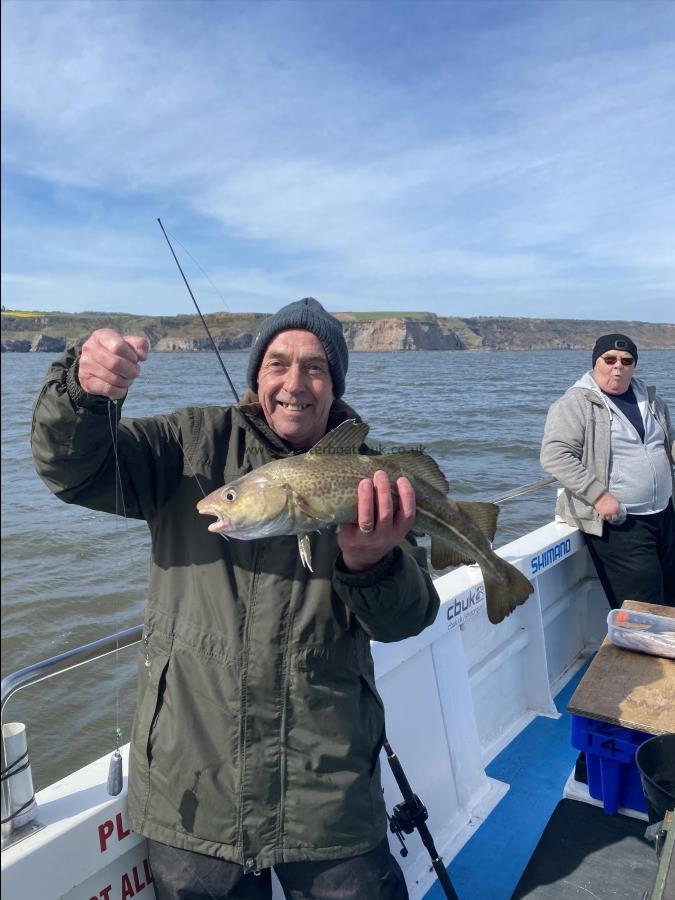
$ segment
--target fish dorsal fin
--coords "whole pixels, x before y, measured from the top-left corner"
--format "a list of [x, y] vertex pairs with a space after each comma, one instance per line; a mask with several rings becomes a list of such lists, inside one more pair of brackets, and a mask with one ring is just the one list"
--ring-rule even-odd
[[334, 454], [346, 454], [351, 452], [357, 453], [365, 439], [370, 427], [364, 422], [358, 423], [354, 420], [349, 420], [342, 423], [328, 433], [306, 453], [306, 457], [311, 458], [325, 453]]
[[489, 541], [493, 541], [496, 532], [497, 524], [497, 520], [500, 510], [499, 506], [492, 503], [476, 501], [456, 501], [461, 510], [469, 516], [480, 529]]
[[419, 479], [446, 496], [450, 488], [448, 482], [440, 468], [433, 458], [422, 451], [407, 451], [402, 453], [395, 453], [391, 458], [399, 462], [407, 475], [412, 475], [413, 479]]

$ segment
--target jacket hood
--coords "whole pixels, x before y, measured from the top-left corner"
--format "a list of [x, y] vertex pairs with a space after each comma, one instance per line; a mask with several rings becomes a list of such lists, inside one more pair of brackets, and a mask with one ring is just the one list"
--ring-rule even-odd
[[592, 370], [589, 370], [575, 382], [572, 388], [581, 388], [594, 390], [596, 392], [601, 393], [599, 388], [592, 376]]

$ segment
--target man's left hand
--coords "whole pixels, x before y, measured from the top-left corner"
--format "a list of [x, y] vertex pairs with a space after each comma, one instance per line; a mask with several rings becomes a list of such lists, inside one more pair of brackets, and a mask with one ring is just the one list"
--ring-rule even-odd
[[369, 569], [404, 540], [414, 524], [416, 516], [415, 493], [410, 481], [403, 476], [396, 481], [396, 490], [399, 499], [398, 508], [394, 513], [394, 499], [389, 478], [382, 469], [374, 473], [372, 480], [365, 479], [360, 482], [358, 488], [358, 523], [339, 526], [337, 541], [342, 553], [344, 565], [350, 572], [360, 572]]

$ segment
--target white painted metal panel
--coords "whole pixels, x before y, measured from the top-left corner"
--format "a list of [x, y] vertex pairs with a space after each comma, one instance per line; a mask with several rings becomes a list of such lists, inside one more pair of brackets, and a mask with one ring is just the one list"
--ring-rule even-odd
[[[154, 897], [154, 889], [145, 876], [146, 840], [129, 831], [127, 821], [127, 785], [125, 776], [123, 792], [117, 797], [111, 798], [107, 793], [108, 755], [38, 793], [38, 821], [44, 828], [2, 852], [2, 874], [3, 896], [11, 900], [47, 900], [65, 897], [86, 898], [103, 896], [103, 900], [124, 900], [143, 890], [143, 899]], [[125, 773], [127, 771], [128, 745], [122, 749]]]

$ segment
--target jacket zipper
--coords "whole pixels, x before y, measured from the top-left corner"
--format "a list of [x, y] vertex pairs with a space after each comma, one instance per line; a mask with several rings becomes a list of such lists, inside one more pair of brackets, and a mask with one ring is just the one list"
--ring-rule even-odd
[[240, 748], [240, 782], [238, 812], [237, 842], [242, 847], [242, 865], [246, 873], [256, 873], [256, 859], [249, 853], [244, 853], [243, 824], [244, 788], [247, 762], [248, 702], [248, 660], [252, 622], [255, 611], [255, 600], [258, 580], [260, 572], [259, 565], [260, 550], [259, 542], [255, 542], [253, 552], [253, 567], [251, 585], [249, 592], [249, 600], [245, 623], [242, 660], [241, 701]]

